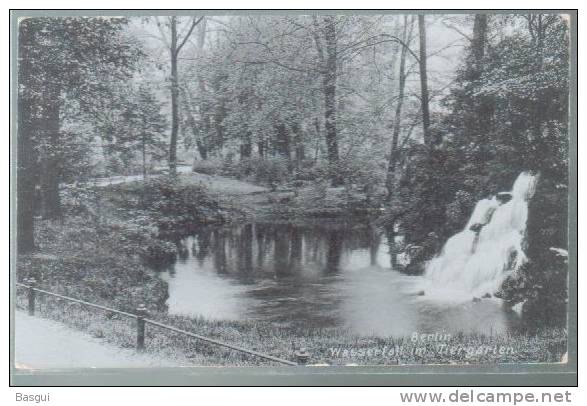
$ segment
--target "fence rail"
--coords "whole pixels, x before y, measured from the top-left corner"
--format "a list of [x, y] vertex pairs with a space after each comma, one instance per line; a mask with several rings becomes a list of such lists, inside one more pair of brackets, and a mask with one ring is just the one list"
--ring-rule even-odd
[[256, 357], [291, 366], [305, 365], [309, 359], [309, 355], [303, 348], [295, 352], [296, 362], [265, 354], [238, 346], [230, 344], [207, 337], [158, 322], [154, 320], [146, 318], [147, 314], [147, 308], [143, 305], [138, 306], [135, 313], [131, 313], [104, 306], [37, 288], [35, 279], [31, 278], [24, 283], [16, 282], [17, 286], [27, 289], [28, 303], [28, 315], [34, 315], [35, 310], [36, 294], [39, 293], [80, 304], [90, 307], [136, 319], [137, 323], [136, 340], [136, 349], [140, 352], [144, 351], [145, 341], [145, 328], [147, 324], [181, 334], [197, 340], [243, 353]]

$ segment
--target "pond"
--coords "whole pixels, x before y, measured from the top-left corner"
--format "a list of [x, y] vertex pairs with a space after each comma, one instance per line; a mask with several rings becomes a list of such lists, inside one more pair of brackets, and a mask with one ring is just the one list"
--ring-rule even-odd
[[342, 327], [361, 335], [392, 336], [407, 336], [415, 333], [439, 333], [476, 332], [490, 334], [509, 332], [519, 329], [521, 321], [517, 313], [505, 307], [498, 299], [438, 301], [417, 294], [422, 277], [405, 275], [393, 269], [388, 240], [369, 224], [317, 222], [312, 224], [268, 224], [260, 223], [219, 227], [202, 227], [194, 234], [178, 242], [179, 252], [177, 261], [159, 274], [169, 285], [168, 311], [172, 314], [202, 316], [211, 319], [262, 321], [274, 324], [313, 328]]

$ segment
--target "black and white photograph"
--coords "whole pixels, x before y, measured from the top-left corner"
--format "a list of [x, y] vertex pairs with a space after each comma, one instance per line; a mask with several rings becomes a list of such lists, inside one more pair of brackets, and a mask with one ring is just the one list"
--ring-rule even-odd
[[571, 15], [559, 10], [492, 11], [324, 10], [126, 12], [82, 13], [19, 10], [14, 22], [12, 171], [14, 268], [12, 273], [13, 367], [20, 372], [94, 368], [245, 367], [318, 370], [322, 368], [537, 365], [564, 366], [569, 362], [569, 320], [576, 312], [569, 302], [569, 280], [577, 271], [571, 245], [577, 213], [569, 209], [575, 185], [570, 182], [572, 85]]

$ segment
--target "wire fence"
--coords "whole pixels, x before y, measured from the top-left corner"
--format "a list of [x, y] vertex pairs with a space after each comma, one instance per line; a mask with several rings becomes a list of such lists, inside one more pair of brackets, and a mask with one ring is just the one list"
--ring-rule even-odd
[[296, 362], [251, 350], [235, 345], [227, 343], [198, 334], [161, 323], [155, 320], [149, 319], [146, 307], [143, 305], [139, 305], [134, 313], [125, 312], [120, 310], [92, 303], [82, 300], [59, 294], [38, 288], [34, 279], [30, 278], [24, 283], [16, 282], [17, 287], [26, 288], [26, 305], [29, 315], [34, 316], [39, 294], [46, 296], [55, 298], [59, 301], [65, 301], [81, 305], [93, 309], [100, 310], [112, 315], [116, 314], [135, 320], [136, 324], [136, 351], [143, 352], [145, 348], [145, 337], [146, 325], [150, 325], [157, 328], [169, 331], [215, 346], [221, 347], [259, 358], [290, 366], [306, 365], [310, 355], [303, 349], [293, 352]]

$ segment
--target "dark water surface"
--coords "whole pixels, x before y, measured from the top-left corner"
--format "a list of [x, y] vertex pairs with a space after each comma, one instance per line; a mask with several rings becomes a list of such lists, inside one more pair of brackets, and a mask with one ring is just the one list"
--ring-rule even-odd
[[434, 302], [416, 294], [422, 277], [404, 275], [392, 268], [388, 242], [373, 227], [366, 225], [317, 223], [308, 225], [276, 224], [252, 224], [224, 227], [201, 227], [196, 234], [179, 241], [180, 252], [176, 263], [160, 274], [169, 284], [169, 313], [220, 319], [268, 321], [275, 324], [304, 326], [309, 328], [344, 327], [362, 335], [397, 336], [411, 335], [415, 333], [462, 332], [502, 333], [517, 330], [521, 323], [520, 317], [496, 299], [489, 299], [478, 302]]

